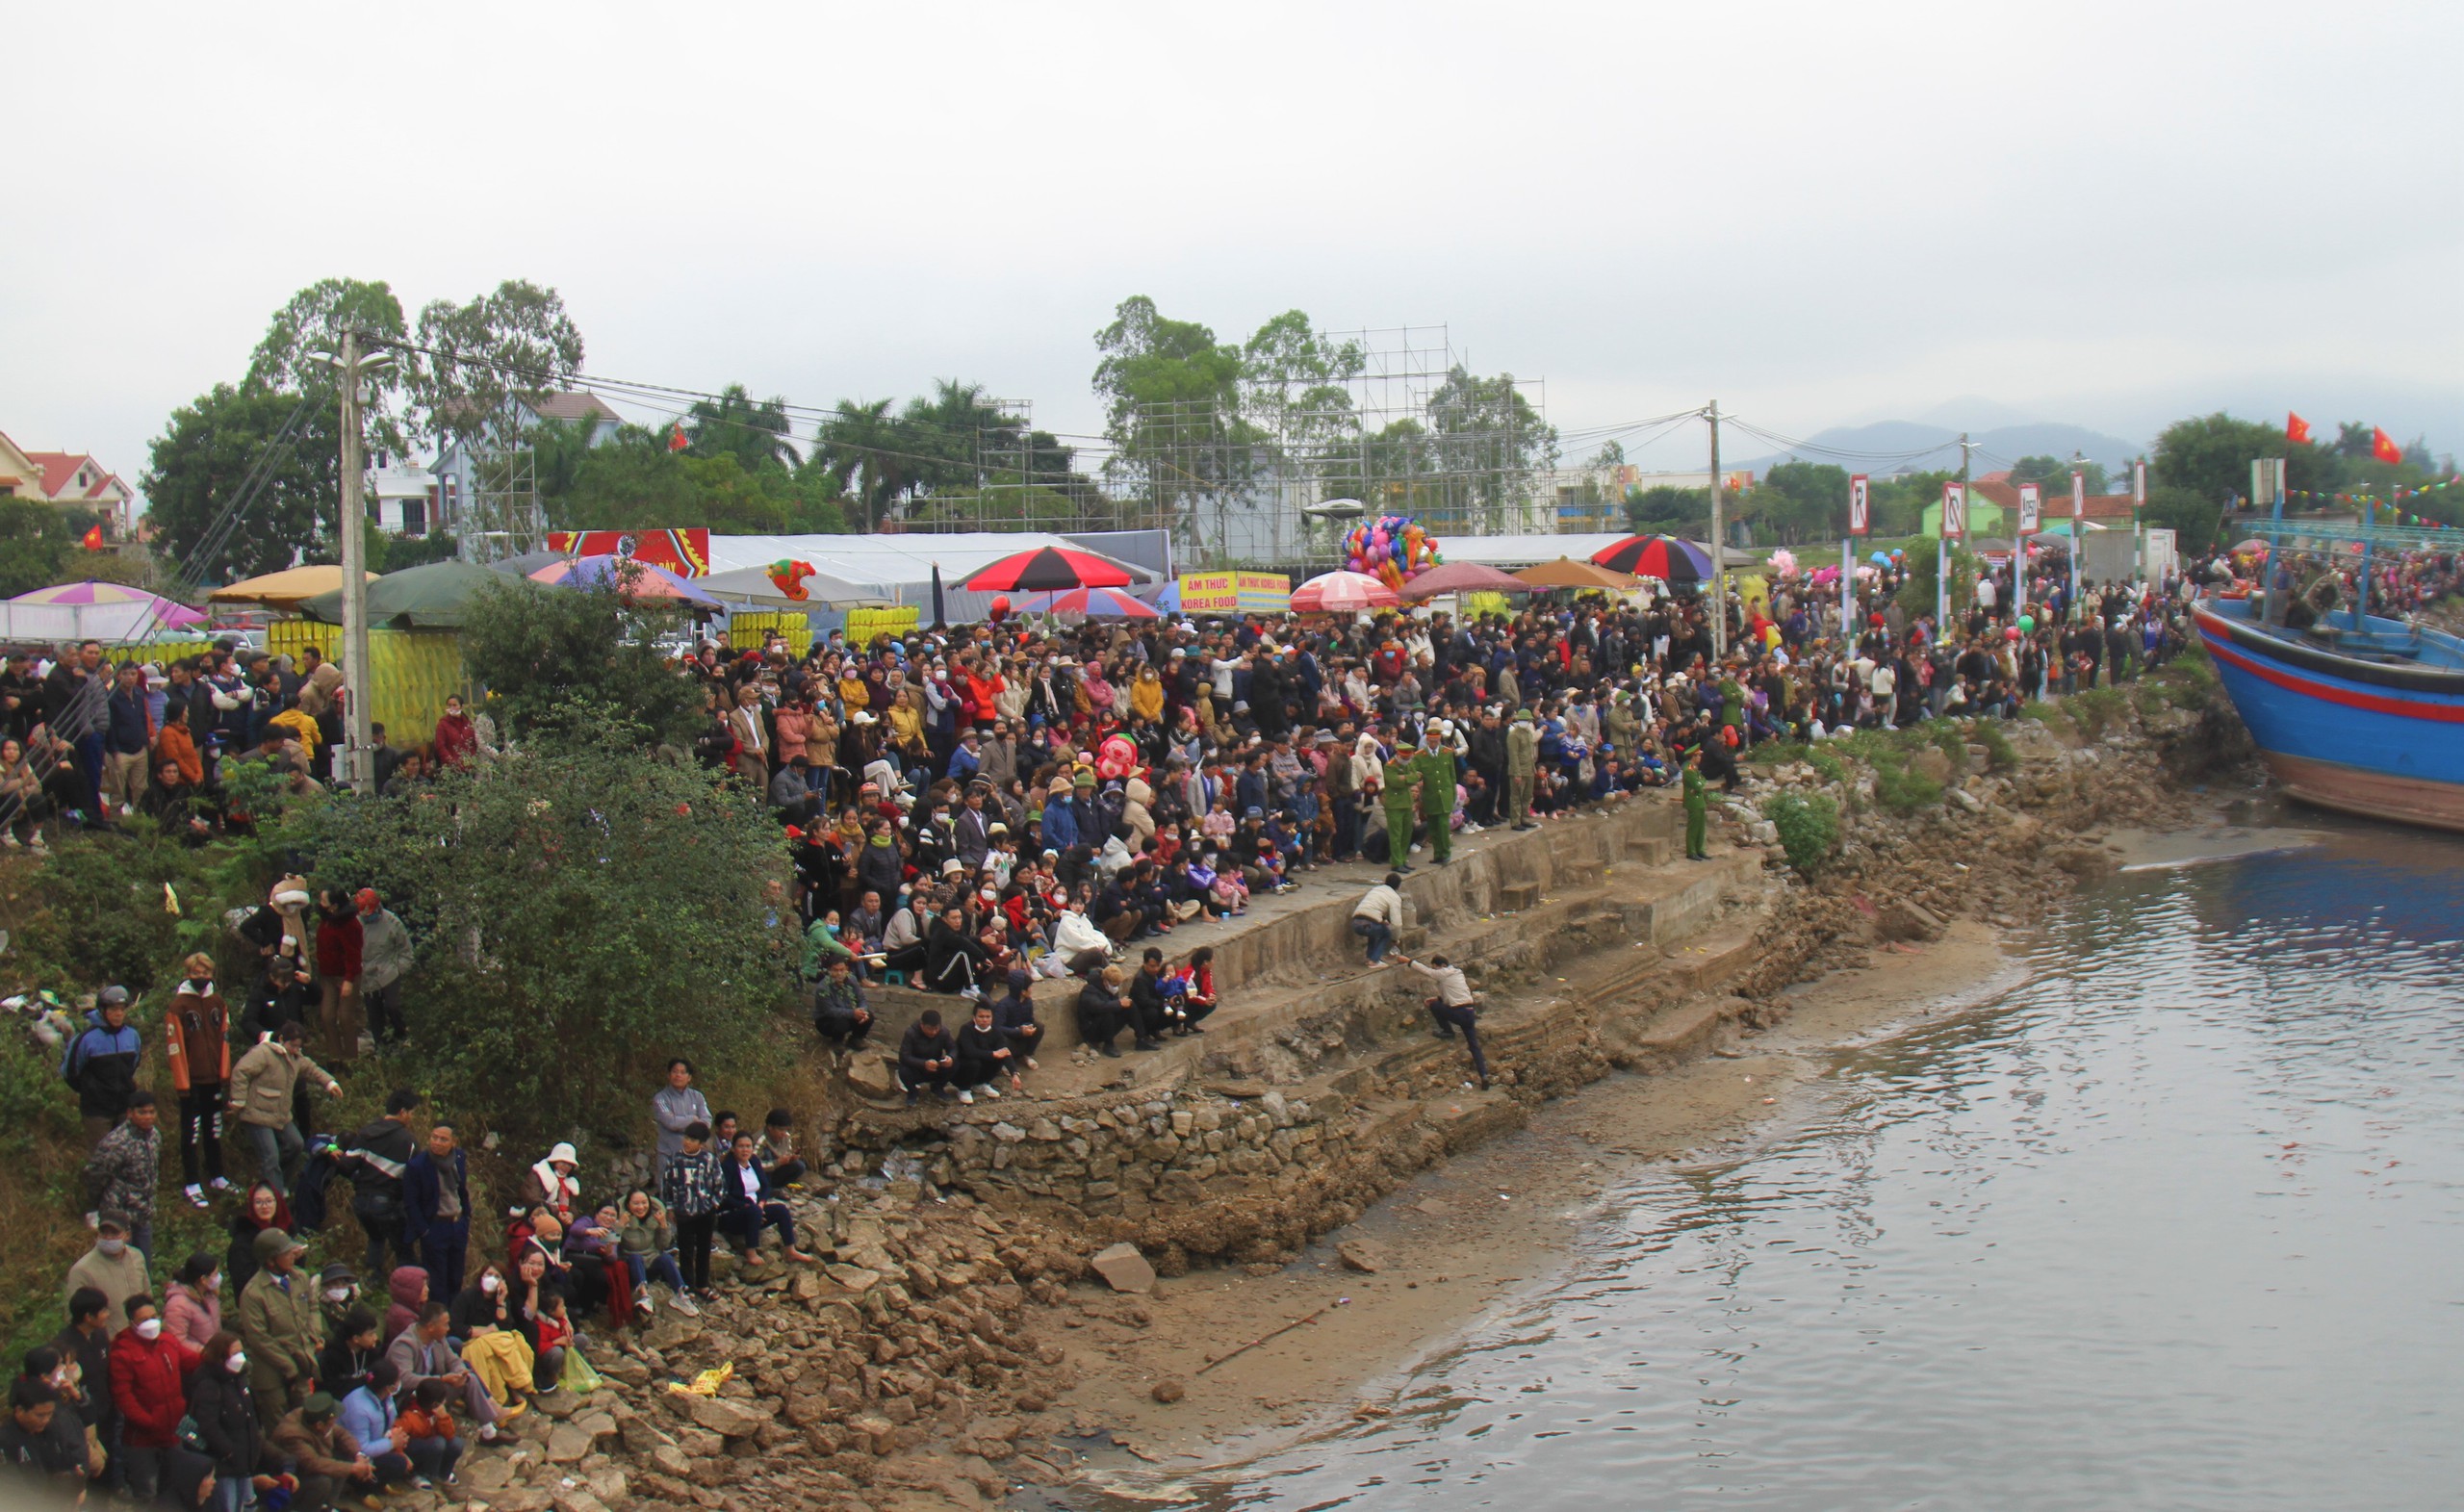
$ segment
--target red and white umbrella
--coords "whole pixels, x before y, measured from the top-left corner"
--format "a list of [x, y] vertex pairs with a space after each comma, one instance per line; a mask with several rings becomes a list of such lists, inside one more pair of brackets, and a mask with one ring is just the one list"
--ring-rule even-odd
[[1367, 608], [1393, 606], [1399, 602], [1397, 593], [1376, 577], [1365, 574], [1339, 570], [1309, 579], [1292, 592], [1291, 609], [1300, 612], [1356, 612]]
[[956, 585], [960, 590], [985, 593], [1045, 592], [1095, 587], [1110, 588], [1126, 587], [1132, 580], [1131, 573], [1109, 558], [1084, 551], [1047, 547], [1013, 553], [977, 570]]

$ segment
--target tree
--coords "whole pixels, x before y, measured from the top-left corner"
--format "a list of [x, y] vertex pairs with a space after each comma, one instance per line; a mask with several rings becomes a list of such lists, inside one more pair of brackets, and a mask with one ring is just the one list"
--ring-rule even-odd
[[1352, 443], [1359, 425], [1348, 382], [1362, 372], [1366, 361], [1359, 343], [1340, 341], [1315, 329], [1304, 311], [1293, 308], [1262, 324], [1241, 350], [1241, 411], [1253, 429], [1270, 441], [1281, 458], [1297, 458]]
[[[274, 313], [239, 387], [245, 393], [290, 392], [309, 397], [330, 409], [337, 407], [337, 384], [329, 360], [339, 352], [344, 329], [354, 329], [380, 341], [400, 342], [408, 335], [401, 305], [386, 283], [329, 277], [301, 290]], [[375, 372], [363, 403], [363, 431], [370, 448], [391, 452], [409, 453], [421, 426], [408, 406], [412, 364], [398, 357], [394, 363]]]
[[2258, 458], [2285, 457], [2288, 489], [2299, 491], [2333, 488], [2335, 470], [2315, 444], [2292, 445], [2280, 425], [2237, 420], [2220, 412], [2178, 421], [2160, 433], [2150, 466], [2150, 482], [2189, 490], [2220, 506], [2229, 500], [2248, 498], [2251, 485], [2251, 463]]
[[2085, 493], [2102, 496], [2110, 491], [2109, 476], [2102, 464], [2083, 459], [2074, 463], [2047, 455], [2034, 455], [2021, 457], [2012, 470], [2011, 480], [2014, 484], [2039, 482], [2048, 517], [2056, 512], [2053, 500], [2068, 499], [2070, 486], [2069, 475], [2074, 467], [2083, 474]]
[[668, 667], [660, 640], [680, 618], [674, 610], [628, 603], [614, 587], [548, 587], [509, 578], [502, 584], [485, 584], [468, 608], [460, 640], [467, 673], [487, 694], [487, 707], [511, 735], [552, 734], [571, 726], [577, 708], [587, 706], [593, 727], [614, 727], [630, 747], [660, 741], [682, 746], [698, 730], [703, 715], [700, 690]]
[[1245, 491], [1256, 468], [1253, 447], [1263, 435], [1242, 417], [1243, 353], [1201, 323], [1166, 319], [1148, 296], [1137, 295], [1117, 305], [1114, 322], [1095, 336], [1101, 355], [1093, 386], [1106, 402], [1108, 437], [1116, 448], [1108, 468], [1144, 496], [1152, 512], [1178, 527], [1194, 532], [1197, 510], [1211, 502], [1219, 505]]
[[1482, 378], [1457, 364], [1424, 405], [1440, 469], [1469, 481], [1454, 505], [1467, 516], [1480, 518], [1492, 529], [1503, 528], [1508, 506], [1526, 496], [1532, 474], [1556, 464], [1558, 432], [1543, 421], [1510, 373]]
[[1764, 520], [1783, 543], [1793, 545], [1811, 540], [1836, 540], [1845, 533], [1850, 476], [1844, 469], [1834, 465], [1790, 461], [1774, 465], [1744, 500], [1741, 517]]
[[2151, 484], [2147, 503], [2140, 516], [2143, 525], [2175, 530], [2177, 548], [2186, 555], [2205, 550], [2217, 543], [2223, 513], [2222, 503], [2193, 489], [2168, 484]]
[[0, 495], [0, 598], [9, 598], [66, 580], [65, 563], [78, 547], [79, 530], [62, 511], [45, 502]]
[[447, 1096], [486, 1107], [503, 1129], [538, 1136], [577, 1126], [632, 1135], [632, 1108], [669, 1056], [689, 1052], [705, 1075], [767, 1069], [782, 1053], [769, 1032], [784, 985], [761, 901], [764, 883], [784, 873], [778, 833], [757, 796], [714, 780], [687, 758], [641, 749], [630, 717], [575, 704], [515, 751], [393, 797], [324, 803], [297, 815], [302, 850], [318, 858], [314, 883], [343, 890], [372, 884], [403, 917], [419, 949], [413, 989], [421, 1006], [420, 1050]]
[[549, 422], [539, 425], [531, 440], [541, 499], [552, 525], [565, 529], [631, 529], [691, 527], [757, 534], [840, 530], [845, 526], [834, 483], [826, 470], [808, 463], [792, 470], [774, 458], [762, 457], [749, 467], [729, 451], [706, 455], [670, 449], [665, 432], [627, 424], [600, 446], [588, 445], [586, 424]]
[[471, 439], [517, 398], [532, 401], [568, 386], [582, 365], [585, 343], [555, 291], [522, 280], [510, 280], [466, 304], [435, 299], [422, 310], [419, 320], [419, 352], [398, 351], [401, 387], [421, 408], [424, 437]]
[[686, 431], [692, 452], [703, 457], [731, 456], [748, 474], [773, 463], [791, 468], [801, 460], [789, 439], [790, 429], [786, 400], [781, 396], [762, 402], [753, 401], [743, 384], [729, 384], [716, 401], [697, 400], [691, 407]]
[[[282, 569], [332, 538], [340, 485], [339, 418], [333, 403], [295, 391], [220, 386], [172, 414], [165, 434], [151, 443], [149, 466], [141, 477], [150, 519], [163, 533], [167, 550], [188, 578], [200, 583], [218, 583]], [[251, 477], [258, 481], [232, 527], [216, 530], [226, 509], [240, 502]]]
[[876, 530], [889, 517], [896, 502], [911, 490], [924, 466], [935, 460], [913, 451], [890, 409], [891, 399], [865, 401], [840, 399], [819, 429], [817, 458], [854, 508], [858, 529]]
[[1707, 534], [1709, 512], [1708, 488], [1690, 489], [1661, 484], [1650, 487], [1629, 489], [1626, 503], [1630, 528], [1638, 533], [1661, 533], [1692, 536]]

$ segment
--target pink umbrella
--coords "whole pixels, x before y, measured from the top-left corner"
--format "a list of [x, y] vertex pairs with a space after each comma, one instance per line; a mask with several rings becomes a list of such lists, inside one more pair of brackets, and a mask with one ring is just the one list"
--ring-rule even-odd
[[140, 612], [161, 627], [175, 628], [204, 623], [206, 614], [164, 598], [123, 585], [105, 581], [89, 580], [38, 589], [7, 601], [11, 604], [28, 606], [75, 606], [128, 605], [142, 606]]
[[1491, 591], [1504, 593], [1528, 593], [1533, 591], [1531, 585], [1502, 571], [1475, 562], [1457, 561], [1427, 570], [1406, 581], [1400, 596], [1415, 602], [1451, 592]]
[[597, 587], [613, 584], [625, 598], [638, 602], [669, 601], [709, 609], [720, 609], [719, 602], [674, 572], [654, 564], [608, 555], [593, 555], [553, 562], [527, 575], [531, 580], [544, 583]]
[[1308, 580], [1293, 591], [1290, 607], [1296, 612], [1356, 612], [1364, 608], [1393, 606], [1399, 602], [1398, 594], [1377, 578], [1365, 574], [1338, 570]]

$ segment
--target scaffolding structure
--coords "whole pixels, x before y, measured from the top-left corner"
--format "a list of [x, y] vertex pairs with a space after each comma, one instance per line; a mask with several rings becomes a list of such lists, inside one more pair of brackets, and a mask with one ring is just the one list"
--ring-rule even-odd
[[1280, 378], [1244, 377], [1236, 400], [1210, 397], [1136, 405], [1116, 440], [1075, 447], [1038, 441], [1028, 401], [997, 401], [1014, 423], [978, 433], [973, 492], [914, 499], [901, 523], [909, 529], [1169, 530], [1177, 558], [1198, 566], [1332, 564], [1351, 521], [1310, 512], [1329, 500], [1358, 500], [1367, 515], [1412, 515], [1435, 534], [1524, 534], [1554, 530], [1556, 435], [1547, 423], [1545, 380], [1473, 377], [1444, 326], [1357, 331], [1322, 338], [1335, 361], [1329, 372]]
[[473, 450], [471, 454], [471, 488], [458, 527], [459, 554], [465, 560], [484, 564], [544, 549], [548, 524], [537, 492], [535, 452], [526, 447]]

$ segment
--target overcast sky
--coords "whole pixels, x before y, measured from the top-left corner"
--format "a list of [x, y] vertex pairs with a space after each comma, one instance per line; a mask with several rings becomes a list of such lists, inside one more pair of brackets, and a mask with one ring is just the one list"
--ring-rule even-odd
[[[21, 6], [10, 23], [9, 232], [0, 242], [0, 428], [29, 448], [91, 450], [134, 482], [170, 408], [241, 371], [270, 312], [297, 288], [330, 274], [388, 280], [408, 308], [520, 276], [558, 288], [587, 338], [591, 372], [698, 389], [734, 381], [803, 403], [913, 394], [938, 375], [977, 379], [1062, 432], [1099, 430], [1091, 336], [1132, 293], [1234, 339], [1296, 305], [1331, 329], [1442, 323], [1477, 370], [1544, 377], [1550, 419], [1576, 429], [1720, 401], [1784, 433], [1884, 418], [2069, 420], [2137, 438], [2192, 410], [2366, 420], [2464, 448], [2464, 7], [2451, 3], [1941, 5], [1296, 5], [1292, 6], [289, 7]], [[1700, 454], [1696, 426], [1654, 453], [1672, 466]]]

